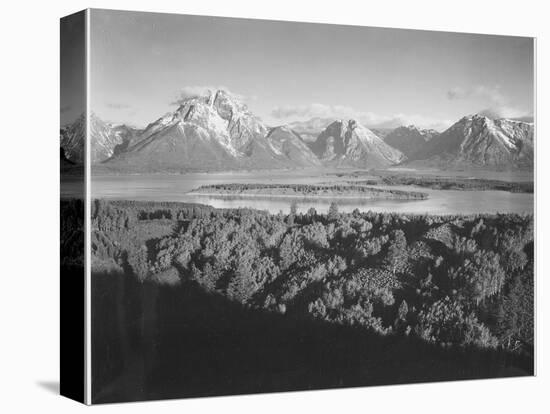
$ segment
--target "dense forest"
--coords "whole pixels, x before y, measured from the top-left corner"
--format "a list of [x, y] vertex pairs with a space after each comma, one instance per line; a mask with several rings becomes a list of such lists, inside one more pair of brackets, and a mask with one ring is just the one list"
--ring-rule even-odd
[[[222, 210], [200, 205], [172, 203], [109, 202], [95, 199], [92, 209], [93, 306], [94, 351], [101, 363], [94, 371], [97, 401], [138, 396], [132, 390], [139, 386], [148, 390], [140, 398], [173, 397], [298, 389], [533, 374], [533, 217], [529, 215], [483, 215], [461, 216], [403, 215], [366, 212], [340, 213], [335, 203], [325, 215], [314, 211], [275, 215], [248, 209]], [[185, 376], [187, 366], [194, 366], [193, 376]], [[140, 354], [140, 363], [132, 362], [132, 355]]]
[[409, 191], [368, 187], [360, 183], [350, 183], [332, 184], [320, 184], [316, 185], [310, 184], [242, 184], [238, 183], [203, 185], [191, 191], [191, 193], [221, 195], [236, 195], [243, 196], [252, 195], [275, 196], [297, 196], [306, 198], [311, 197], [356, 197], [361, 199], [370, 198], [383, 198], [409, 200], [422, 200], [429, 197], [426, 193], [415, 191]]
[[62, 200], [60, 204], [60, 262], [61, 266], [83, 266], [84, 260], [84, 201], [80, 199], [73, 199], [71, 200]]
[[364, 180], [347, 181], [349, 184], [374, 186], [377, 185], [388, 185], [403, 186], [410, 185], [438, 190], [487, 191], [485, 190], [506, 191], [516, 193], [534, 193], [534, 181], [505, 181], [481, 178], [456, 177], [446, 177], [431, 175], [406, 175], [391, 173], [385, 173], [374, 171], [357, 171], [352, 173], [337, 173], [336, 176], [341, 177], [347, 177], [360, 178], [365, 175], [371, 177]]
[[388, 175], [381, 177], [381, 184], [390, 185], [412, 185], [440, 190], [486, 191], [487, 190], [506, 191], [514, 193], [533, 193], [534, 187], [534, 182], [514, 182], [473, 178], [442, 177], [432, 176], [421, 176], [417, 177], [413, 176]]

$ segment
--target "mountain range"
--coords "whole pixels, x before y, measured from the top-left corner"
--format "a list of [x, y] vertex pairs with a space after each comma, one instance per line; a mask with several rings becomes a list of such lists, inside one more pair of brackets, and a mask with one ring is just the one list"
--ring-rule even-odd
[[407, 163], [412, 166], [431, 166], [441, 168], [461, 168], [465, 166], [484, 167], [490, 169], [514, 169], [533, 168], [534, 156], [534, 124], [506, 119], [498, 119], [494, 120], [478, 114], [464, 117], [449, 128], [423, 145], [410, 158]]
[[437, 131], [432, 129], [420, 129], [413, 125], [403, 126], [393, 129], [384, 135], [384, 142], [389, 145], [400, 150], [403, 154], [409, 158], [414, 156], [420, 149], [424, 147], [424, 144], [440, 134]]
[[312, 142], [316, 140], [320, 133], [332, 123], [337, 119], [333, 118], [327, 118], [315, 117], [305, 121], [295, 121], [288, 124], [288, 126], [294, 131], [299, 134], [302, 139], [307, 142]]
[[[394, 165], [427, 166], [445, 169], [475, 167], [491, 169], [532, 168], [534, 149], [533, 141], [534, 127], [532, 123], [501, 119], [494, 120], [478, 115], [464, 117], [442, 133], [432, 130], [420, 129], [412, 125], [384, 131], [372, 130], [352, 119], [338, 120], [319, 118], [269, 128], [236, 97], [221, 89], [185, 99], [175, 111], [168, 113], [141, 129], [105, 122], [92, 113], [90, 117], [91, 161], [115, 172], [174, 172], [255, 169], [273, 169], [323, 167], [385, 168]], [[76, 164], [82, 163], [84, 156], [85, 119], [82, 115], [73, 123], [61, 129], [62, 158]]]

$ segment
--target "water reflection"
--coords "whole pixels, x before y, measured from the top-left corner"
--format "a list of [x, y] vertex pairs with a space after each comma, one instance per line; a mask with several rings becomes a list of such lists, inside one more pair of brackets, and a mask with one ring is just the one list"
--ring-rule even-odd
[[186, 196], [182, 201], [193, 202], [210, 205], [217, 208], [252, 208], [276, 213], [280, 212], [289, 213], [292, 202], [296, 203], [297, 211], [306, 213], [309, 208], [315, 208], [318, 213], [327, 213], [330, 205], [333, 201], [338, 205], [341, 212], [351, 212], [356, 209], [363, 211], [368, 211], [425, 214], [467, 214], [504, 212], [509, 213], [532, 213], [533, 205], [527, 194], [513, 194], [495, 191], [478, 192], [442, 191], [435, 190], [438, 194], [434, 194], [432, 199], [424, 200], [391, 200], [381, 199], [377, 200], [367, 199], [363, 201], [335, 199], [326, 198], [317, 200], [310, 199], [266, 198], [227, 197], [207, 196]]
[[227, 183], [279, 183], [314, 184], [347, 181], [350, 177], [327, 177], [325, 173], [301, 171], [297, 172], [271, 172], [251, 173], [247, 172], [206, 174], [167, 175], [163, 174], [139, 175], [94, 176], [92, 180], [92, 198], [125, 199], [143, 201], [172, 201], [201, 203], [220, 208], [230, 208], [245, 207], [269, 211], [273, 213], [288, 212], [292, 203], [296, 201], [298, 212], [305, 212], [312, 207], [321, 213], [326, 212], [332, 202], [336, 202], [341, 212], [350, 212], [357, 208], [362, 211], [367, 211], [428, 214], [447, 214], [504, 213], [532, 213], [534, 204], [533, 194], [515, 193], [500, 191], [475, 191], [437, 190], [408, 186], [378, 186], [378, 188], [387, 188], [420, 191], [430, 194], [428, 200], [408, 200], [366, 199], [362, 201], [339, 199], [317, 199], [261, 198], [208, 196], [186, 194], [191, 190], [203, 185]]

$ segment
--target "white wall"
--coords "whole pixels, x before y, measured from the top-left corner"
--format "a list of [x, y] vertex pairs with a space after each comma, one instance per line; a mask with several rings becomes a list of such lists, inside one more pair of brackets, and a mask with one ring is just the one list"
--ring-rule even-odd
[[54, 2], [26, 1], [20, 0], [3, 2], [1, 30], [0, 147], [0, 162], [3, 200], [0, 204], [0, 236], [2, 264], [0, 274], [0, 409], [4, 412], [69, 412], [85, 408], [56, 395], [41, 384], [58, 382], [58, 190], [58, 46], [58, 18], [86, 7], [97, 7], [364, 25], [533, 36], [538, 37], [538, 228], [538, 378], [493, 380], [264, 395], [103, 406], [100, 411], [166, 412], [197, 411], [217, 413], [240, 412], [283, 413], [300, 411], [321, 413], [370, 412], [476, 413], [481, 412], [517, 413], [541, 412], [549, 406], [548, 329], [542, 330], [542, 315], [548, 313], [550, 297], [543, 279], [549, 272], [549, 253], [548, 192], [544, 190], [549, 171], [545, 158], [549, 157], [548, 97], [550, 68], [548, 11], [542, 1], [403, 1], [380, 0], [376, 2], [339, 0], [324, 3], [320, 1], [274, 0], [269, 2], [229, 0], [171, 1], [157, 0], [99, 1], [61, 0]]

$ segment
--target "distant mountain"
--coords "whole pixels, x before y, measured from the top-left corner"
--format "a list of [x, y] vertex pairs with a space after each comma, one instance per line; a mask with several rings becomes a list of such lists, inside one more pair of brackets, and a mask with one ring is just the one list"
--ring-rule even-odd
[[[92, 113], [90, 117], [91, 154], [90, 155], [92, 164], [102, 162], [110, 158], [118, 151], [122, 150], [131, 140], [138, 131], [123, 125], [115, 126], [105, 122]], [[77, 164], [83, 163], [85, 146], [84, 139], [86, 131], [85, 116], [83, 113], [75, 122], [61, 129], [60, 133], [61, 137], [61, 147], [67, 160]]]
[[383, 127], [385, 128], [369, 128], [371, 131], [384, 140], [385, 140], [386, 136], [390, 134], [396, 128], [387, 128]]
[[534, 125], [530, 123], [504, 119], [493, 120], [487, 117], [479, 115], [473, 115], [462, 118], [448, 129], [425, 144], [407, 164], [445, 168], [468, 167], [477, 167], [493, 169], [533, 168], [534, 149], [533, 144]]
[[420, 132], [424, 138], [426, 142], [430, 141], [434, 138], [440, 135], [440, 132], [434, 129], [419, 129]]
[[73, 123], [62, 128], [60, 132], [60, 136], [61, 142], [60, 142], [62, 158], [63, 161], [70, 161], [73, 163], [83, 163], [84, 159], [84, 152], [85, 148], [84, 146], [86, 130], [85, 118], [85, 114], [83, 114], [73, 122]]
[[133, 144], [107, 161], [105, 165], [113, 168], [143, 172], [168, 171], [254, 169], [291, 168], [317, 165], [308, 147], [294, 134], [285, 129], [277, 128], [270, 133], [265, 125], [236, 97], [223, 90], [217, 90], [184, 101], [175, 112], [167, 114], [147, 126]]
[[304, 141], [309, 142], [315, 141], [320, 133], [330, 124], [336, 120], [333, 118], [324, 118], [316, 117], [310, 119], [306, 121], [297, 121], [289, 123], [287, 126], [300, 135], [300, 136]]
[[301, 166], [319, 166], [323, 164], [321, 162], [299, 135], [287, 126], [279, 126], [270, 130], [267, 136], [268, 141], [275, 152], [286, 157]]
[[384, 137], [384, 142], [393, 147], [398, 149], [408, 157], [414, 156], [414, 154], [422, 149], [426, 142], [431, 140], [431, 139], [439, 134], [438, 132], [432, 129], [427, 130], [425, 129], [419, 129], [413, 125], [403, 126], [394, 129]]
[[111, 126], [113, 133], [118, 136], [121, 143], [116, 145], [113, 150], [113, 156], [117, 155], [125, 151], [140, 140], [142, 135], [143, 130], [122, 124]]
[[330, 124], [318, 137], [316, 141], [310, 143], [310, 147], [313, 151], [321, 160], [330, 165], [337, 166], [349, 166], [365, 168], [375, 168], [386, 167], [400, 162], [404, 160], [404, 156], [399, 150], [392, 147], [387, 144], [370, 130], [353, 120], [344, 121], [339, 120]]

